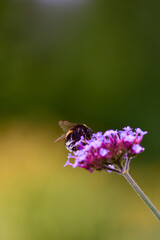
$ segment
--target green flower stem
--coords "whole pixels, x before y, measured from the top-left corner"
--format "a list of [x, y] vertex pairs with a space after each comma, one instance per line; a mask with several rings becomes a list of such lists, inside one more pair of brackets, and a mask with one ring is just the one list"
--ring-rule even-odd
[[156, 217], [160, 220], [160, 214], [156, 208], [151, 202], [141, 189], [139, 187], [135, 181], [133, 179], [128, 172], [125, 172], [121, 174], [126, 178], [126, 179], [135, 191], [144, 201], [151, 210]]

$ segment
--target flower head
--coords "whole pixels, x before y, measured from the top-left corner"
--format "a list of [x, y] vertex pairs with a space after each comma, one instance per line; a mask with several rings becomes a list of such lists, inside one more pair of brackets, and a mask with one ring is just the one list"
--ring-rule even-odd
[[[144, 151], [144, 148], [140, 146], [143, 136], [148, 132], [144, 132], [139, 128], [135, 129], [135, 132], [128, 126], [119, 131], [115, 130], [108, 130], [103, 134], [102, 132], [98, 132], [93, 134], [91, 139], [89, 141], [83, 137], [81, 137], [80, 141], [76, 143], [77, 148], [78, 150], [68, 155], [68, 160], [65, 165], [69, 165], [73, 167], [80, 167], [92, 172], [95, 170], [103, 170], [110, 171], [123, 172], [125, 168], [124, 169], [124, 165], [128, 167], [130, 159], [136, 156], [140, 153]], [[69, 162], [70, 158], [74, 159], [74, 163]]]

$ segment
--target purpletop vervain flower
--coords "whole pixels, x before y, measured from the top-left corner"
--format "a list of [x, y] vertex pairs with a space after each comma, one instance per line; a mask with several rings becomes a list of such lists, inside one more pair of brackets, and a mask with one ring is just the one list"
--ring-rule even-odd
[[[100, 132], [94, 133], [84, 124], [74, 124], [67, 121], [60, 121], [59, 123], [61, 127], [65, 132], [68, 131], [55, 141], [66, 139], [67, 135], [71, 137], [67, 140], [66, 148], [70, 151], [74, 152], [68, 154], [68, 160], [65, 165], [69, 165], [73, 167], [73, 168], [80, 167], [92, 172], [95, 170], [102, 170], [110, 172], [115, 172], [121, 175], [127, 180], [130, 185], [146, 204], [157, 218], [160, 221], [160, 212], [156, 208], [129, 174], [129, 165], [132, 158], [136, 156], [145, 150], [140, 144], [144, 135], [148, 133], [143, 131], [139, 128], [136, 128], [134, 132], [131, 127], [127, 126], [121, 131], [113, 130], [109, 130], [104, 133]], [[69, 161], [70, 159], [74, 159], [74, 164]], [[65, 128], [69, 125], [72, 129]]]
[[[88, 128], [84, 125], [76, 125], [76, 128], [80, 126], [86, 129], [77, 141], [77, 137], [79, 132], [74, 131], [78, 129], [71, 129], [65, 136], [68, 136], [69, 133], [71, 138], [69, 144], [70, 147], [66, 149], [70, 150], [74, 152], [68, 154], [68, 160], [65, 165], [69, 165], [73, 167], [73, 168], [80, 167], [92, 172], [95, 170], [102, 170], [110, 172], [114, 172], [118, 173], [125, 178], [135, 191], [147, 205], [151, 210], [158, 220], [160, 220], [160, 212], [156, 208], [129, 174], [129, 168], [130, 160], [134, 157], [145, 150], [140, 144], [144, 135], [148, 133], [143, 131], [139, 128], [137, 128], [132, 132], [132, 128], [128, 126], [121, 131], [113, 130], [109, 130], [104, 133], [99, 132], [92, 134], [91, 129], [87, 138], [86, 132]], [[60, 125], [64, 131], [66, 131], [66, 123], [68, 126], [69, 121], [60, 121]], [[58, 140], [65, 139], [63, 134]], [[74, 159], [74, 164], [69, 161], [70, 159]], [[71, 145], [73, 142], [74, 146]], [[62, 126], [62, 122], [64, 126]], [[72, 124], [73, 126], [76, 124]]]
[[[68, 160], [65, 165], [69, 165], [73, 167], [80, 167], [92, 172], [95, 170], [99, 170], [112, 171], [119, 173], [123, 173], [129, 169], [129, 163], [132, 158], [136, 156], [140, 153], [144, 151], [144, 148], [140, 144], [144, 135], [148, 132], [144, 132], [139, 128], [135, 129], [133, 132], [131, 127], [126, 127], [121, 131], [113, 130], [109, 130], [104, 133], [98, 132], [93, 134], [91, 140], [86, 140], [83, 135], [80, 141], [76, 143], [77, 151], [73, 152], [73, 155], [69, 153]], [[74, 159], [74, 163], [70, 163], [69, 159]]]

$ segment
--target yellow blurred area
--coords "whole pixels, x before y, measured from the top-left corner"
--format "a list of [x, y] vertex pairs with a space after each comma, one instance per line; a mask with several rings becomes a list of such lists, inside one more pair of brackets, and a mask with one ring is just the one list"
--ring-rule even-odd
[[[67, 159], [67, 151], [65, 150], [64, 143], [60, 142], [55, 144], [54, 141], [62, 132], [56, 130], [58, 125], [32, 123], [25, 122], [16, 120], [16, 121], [1, 123], [0, 130], [0, 227], [0, 240], [15, 240], [68, 239], [98, 239], [102, 240], [106, 239], [111, 240], [117, 239], [130, 240], [135, 239], [158, 240], [160, 236], [160, 230], [158, 222], [150, 211], [138, 197], [127, 183], [125, 179], [115, 174], [103, 173], [96, 172], [92, 174], [82, 169], [73, 169], [70, 167], [62, 168]], [[142, 167], [136, 167], [131, 164], [131, 174], [157, 207], [160, 207], [159, 172], [160, 165], [156, 163], [151, 168], [148, 166]]]

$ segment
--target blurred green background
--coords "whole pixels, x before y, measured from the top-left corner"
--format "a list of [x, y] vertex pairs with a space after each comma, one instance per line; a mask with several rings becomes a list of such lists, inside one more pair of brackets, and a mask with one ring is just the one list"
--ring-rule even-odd
[[135, 239], [156, 240], [160, 239], [160, 231], [159, 224], [150, 211], [136, 195], [125, 180], [116, 174], [102, 173], [90, 173], [82, 169], [62, 168], [68, 157], [63, 143], [53, 143], [62, 132], [58, 125], [58, 120], [67, 120], [79, 123], [86, 123], [95, 131], [104, 131], [108, 129], [120, 129], [125, 126], [138, 127], [148, 131], [142, 143], [147, 150], [131, 162], [131, 174], [158, 208], [160, 209], [160, 190], [159, 186], [160, 178], [159, 172], [160, 168], [159, 138], [160, 128], [160, 68], [159, 64], [160, 52], [160, 17], [159, 13], [160, 5], [158, 1], [150, 1], [86, 0], [1, 0], [0, 9], [0, 156], [0, 240], [55, 240], [72, 239], [113, 240], [117, 239], [130, 240]]

